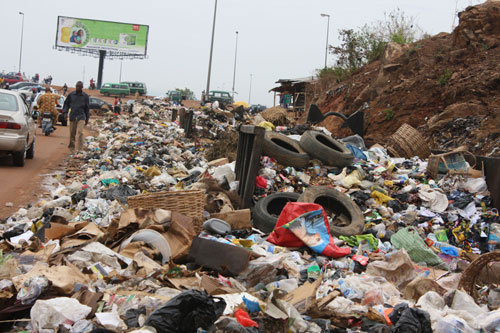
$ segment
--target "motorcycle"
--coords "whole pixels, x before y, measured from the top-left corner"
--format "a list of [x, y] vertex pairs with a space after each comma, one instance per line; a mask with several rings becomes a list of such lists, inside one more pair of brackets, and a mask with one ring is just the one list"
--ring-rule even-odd
[[46, 135], [44, 136], [48, 136], [54, 131], [53, 126], [53, 117], [51, 113], [49, 112], [44, 112], [42, 115], [42, 119], [41, 123], [42, 127], [42, 132]]

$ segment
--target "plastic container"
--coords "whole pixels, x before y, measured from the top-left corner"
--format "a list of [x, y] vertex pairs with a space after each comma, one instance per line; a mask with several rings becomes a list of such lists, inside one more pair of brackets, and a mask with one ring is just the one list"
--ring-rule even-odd
[[230, 233], [231, 231], [231, 226], [226, 222], [220, 219], [215, 218], [211, 218], [203, 223], [203, 229], [210, 233], [224, 236]]

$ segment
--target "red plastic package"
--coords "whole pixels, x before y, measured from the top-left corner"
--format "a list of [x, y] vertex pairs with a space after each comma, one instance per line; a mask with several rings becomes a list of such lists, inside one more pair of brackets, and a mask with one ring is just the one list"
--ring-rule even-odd
[[294, 202], [288, 202], [282, 210], [274, 230], [267, 239], [270, 243], [285, 247], [301, 247], [306, 245], [316, 252], [326, 256], [335, 258], [344, 256], [350, 254], [350, 247], [340, 248], [334, 244], [334, 241], [330, 234], [329, 224], [325, 212], [321, 205], [312, 203]]
[[240, 324], [245, 327], [259, 327], [257, 323], [251, 319], [249, 315], [244, 310], [240, 309], [238, 309], [235, 313], [235, 317]]
[[256, 179], [256, 186], [260, 188], [265, 188], [263, 189], [267, 188], [267, 180], [264, 178], [260, 176], [257, 176]]

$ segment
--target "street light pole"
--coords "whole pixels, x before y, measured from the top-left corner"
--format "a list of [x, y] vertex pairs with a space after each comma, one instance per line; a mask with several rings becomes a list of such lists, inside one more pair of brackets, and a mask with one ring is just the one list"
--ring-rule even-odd
[[329, 30], [330, 15], [328, 14], [321, 14], [320, 13], [321, 17], [326, 17], [328, 18], [327, 25], [327, 31], [326, 42], [325, 57], [325, 61], [324, 68], [328, 67], [327, 66], [327, 60], [328, 48]]
[[236, 40], [234, 64], [233, 78], [232, 93], [233, 102], [234, 102], [235, 88], [235, 79], [236, 69], [237, 57], [238, 39], [238, 31], [236, 31]]
[[119, 81], [121, 84], [122, 80], [121, 81], [122, 74], [122, 62], [123, 62], [121, 59], [120, 66], [120, 70]]
[[207, 96], [208, 97], [210, 89], [211, 68], [212, 62], [213, 46], [214, 42], [214, 38], [216, 21], [217, 4], [217, 0], [215, 0], [214, 14], [213, 23], [210, 52], [208, 73], [207, 82], [205, 93], [205, 101]]
[[251, 105], [251, 96], [252, 84], [252, 80], [253, 74], [250, 74], [250, 82], [249, 93], [249, 97], [248, 104]]
[[19, 73], [21, 73], [21, 65], [22, 53], [23, 39], [24, 21], [24, 14], [23, 12], [19, 12], [20, 15], [22, 15], [22, 23], [21, 40], [20, 48], [19, 65]]

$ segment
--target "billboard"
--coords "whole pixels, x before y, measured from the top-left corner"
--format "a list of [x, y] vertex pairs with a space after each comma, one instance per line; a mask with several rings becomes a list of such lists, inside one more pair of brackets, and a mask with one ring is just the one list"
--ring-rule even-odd
[[59, 16], [56, 37], [56, 47], [78, 50], [94, 51], [105, 50], [111, 53], [121, 53], [146, 56], [147, 46], [149, 26], [145, 25], [133, 24], [105, 21], [78, 18]]

